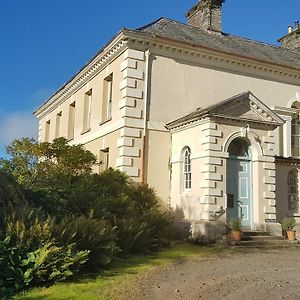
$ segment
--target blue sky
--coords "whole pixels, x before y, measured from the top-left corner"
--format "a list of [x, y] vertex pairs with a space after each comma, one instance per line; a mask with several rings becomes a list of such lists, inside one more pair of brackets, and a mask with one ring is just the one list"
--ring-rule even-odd
[[[4, 155], [4, 147], [14, 138], [19, 138], [24, 136], [37, 137], [37, 123], [31, 112], [36, 108], [77, 71], [115, 34], [122, 28], [137, 28], [163, 16], [185, 22], [185, 13], [198, 0], [154, 0], [150, 1], [126, 0], [105, 1], [97, 0], [2, 0], [0, 4], [0, 85], [1, 89], [0, 98], [0, 157]], [[226, 0], [223, 9], [223, 30], [228, 33], [266, 42], [276, 44], [276, 40], [287, 32], [287, 27], [300, 17], [300, 0]]]

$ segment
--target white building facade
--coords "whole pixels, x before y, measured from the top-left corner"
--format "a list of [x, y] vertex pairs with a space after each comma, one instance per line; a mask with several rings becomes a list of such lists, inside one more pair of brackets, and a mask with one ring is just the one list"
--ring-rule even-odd
[[192, 223], [194, 228], [206, 234], [211, 226], [215, 236], [233, 216], [241, 218], [244, 227], [278, 233], [280, 220], [288, 214], [300, 219], [299, 202], [300, 123], [299, 119], [300, 97], [300, 64], [298, 42], [299, 27], [291, 28], [286, 36], [281, 39], [282, 45], [277, 47], [225, 34], [221, 29], [221, 16], [222, 0], [213, 0], [209, 6], [204, 5], [207, 1], [198, 2], [188, 13], [188, 25], [162, 18], [149, 25], [136, 30], [121, 30], [92, 60], [35, 112], [39, 122], [39, 141], [50, 141], [62, 135], [75, 144], [82, 143], [98, 157], [101, 164], [95, 168], [95, 173], [110, 167], [126, 172], [133, 180], [145, 182], [153, 186], [166, 206], [181, 211], [184, 219]]

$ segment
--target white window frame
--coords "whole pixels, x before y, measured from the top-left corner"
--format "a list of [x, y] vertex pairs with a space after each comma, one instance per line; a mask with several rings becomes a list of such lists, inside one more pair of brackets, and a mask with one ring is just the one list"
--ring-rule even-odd
[[183, 190], [186, 191], [190, 191], [192, 187], [192, 181], [191, 162], [191, 151], [189, 147], [185, 147], [183, 150], [183, 156], [182, 154], [183, 160]]
[[292, 119], [291, 124], [291, 153], [292, 157], [296, 157], [299, 158], [300, 156], [300, 124], [299, 113]]

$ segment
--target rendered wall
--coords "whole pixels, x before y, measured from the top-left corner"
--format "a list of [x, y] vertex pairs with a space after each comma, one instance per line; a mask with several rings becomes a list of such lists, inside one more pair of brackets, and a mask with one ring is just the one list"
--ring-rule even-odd
[[262, 79], [258, 70], [256, 77], [252, 75], [244, 75], [238, 69], [230, 71], [224, 71], [216, 69], [212, 67], [204, 67], [200, 59], [197, 62], [196, 58], [188, 60], [184, 60], [184, 56], [172, 58], [156, 55], [153, 61], [152, 74], [151, 103], [151, 110], [150, 119], [165, 122], [169, 122], [189, 113], [200, 107], [205, 107], [209, 105], [249, 90], [268, 106], [287, 106], [289, 101], [296, 96], [296, 92], [300, 93], [300, 85], [282, 82], [283, 78], [269, 74], [270, 80]]
[[[231, 140], [236, 137], [240, 136], [240, 125], [218, 124], [212, 121], [178, 131], [172, 134], [172, 153], [171, 200], [171, 206], [174, 208], [180, 208], [184, 212], [185, 218], [191, 221], [199, 220], [212, 221], [221, 221], [226, 222], [226, 214], [222, 214], [216, 213], [221, 207], [226, 208], [226, 167], [228, 155], [226, 147], [228, 147]], [[272, 221], [276, 221], [275, 198], [275, 166], [273, 154], [274, 142], [273, 132], [256, 128], [252, 128], [249, 134], [249, 138], [253, 151], [253, 157], [252, 161], [253, 171], [253, 227], [260, 229], [266, 220]], [[192, 189], [189, 191], [183, 191], [182, 187], [183, 183], [182, 170], [183, 165], [181, 156], [182, 150], [186, 146], [191, 147], [192, 179]], [[260, 142], [257, 141], [257, 136], [260, 136]]]
[[[288, 207], [288, 175], [289, 171], [291, 171], [299, 168], [298, 166], [287, 162], [286, 163], [280, 162], [276, 164], [276, 193], [277, 207], [276, 205], [277, 211], [277, 219], [280, 223], [284, 217], [290, 216], [294, 216], [296, 219], [297, 223], [300, 223], [300, 211], [296, 212], [289, 212]], [[300, 192], [299, 188], [300, 184], [300, 180], [298, 183], [298, 196]], [[298, 175], [298, 179], [299, 181], [299, 177]]]

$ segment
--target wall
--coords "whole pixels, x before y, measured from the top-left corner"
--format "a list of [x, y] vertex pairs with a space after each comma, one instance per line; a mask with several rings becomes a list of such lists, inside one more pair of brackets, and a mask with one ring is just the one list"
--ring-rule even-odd
[[149, 185], [155, 187], [155, 190], [166, 206], [169, 202], [170, 179], [169, 160], [171, 149], [171, 134], [168, 132], [163, 132], [159, 131], [149, 130], [148, 140], [147, 145], [147, 149], [148, 147], [146, 162], [147, 160], [146, 171], [145, 169], [147, 175], [146, 179]]
[[[294, 169], [299, 169], [299, 165], [287, 162], [277, 162], [276, 165], [276, 182], [277, 190], [276, 188], [277, 210], [277, 219], [280, 223], [284, 217], [290, 216], [294, 216], [296, 219], [297, 223], [300, 223], [300, 211], [297, 213], [290, 213], [288, 209], [288, 175], [289, 171], [296, 170]], [[298, 197], [300, 194], [300, 182], [299, 180], [298, 187]], [[298, 181], [300, 176], [298, 174]]]
[[300, 91], [300, 85], [285, 83], [287, 80], [273, 74], [267, 74], [270, 79], [265, 79], [258, 70], [256, 75], [244, 75], [238, 69], [230, 71], [223, 71], [217, 67], [217, 61], [215, 70], [212, 65], [205, 67], [200, 59], [192, 58], [184, 60], [184, 56], [180, 57], [169, 58], [165, 57], [166, 53], [162, 52], [153, 59], [152, 77], [151, 100], [151, 120], [157, 120], [161, 122], [170, 122], [193, 111], [197, 108], [204, 107], [246, 91], [251, 90], [261, 101], [270, 106], [287, 106], [290, 99], [295, 97], [296, 93]]
[[[215, 213], [222, 208], [226, 208], [226, 165], [228, 154], [226, 148], [234, 138], [240, 136], [240, 125], [232, 123], [220, 124], [213, 121], [199, 121], [198, 123], [184, 129], [176, 131], [172, 134], [172, 153], [171, 200], [171, 206], [174, 208], [178, 207], [183, 210], [186, 218], [191, 221], [199, 220], [212, 221], [221, 221], [226, 222], [226, 214]], [[273, 151], [274, 141], [273, 132], [269, 131], [265, 128], [251, 128], [249, 135], [253, 153], [252, 165], [253, 167], [253, 222], [254, 228], [260, 229], [265, 220], [276, 221], [275, 198], [275, 172], [274, 155]], [[192, 155], [192, 189], [186, 192], [182, 190], [182, 160], [181, 156], [182, 150], [186, 146], [190, 146]]]

